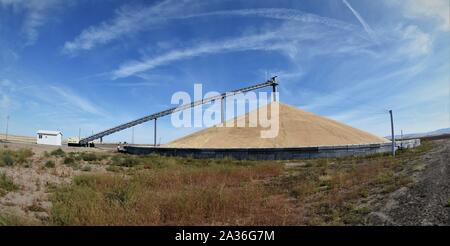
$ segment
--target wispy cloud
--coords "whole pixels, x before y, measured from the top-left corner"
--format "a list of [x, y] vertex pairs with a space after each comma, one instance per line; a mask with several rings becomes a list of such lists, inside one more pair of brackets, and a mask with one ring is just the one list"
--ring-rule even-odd
[[54, 86], [50, 86], [50, 88], [58, 94], [60, 99], [64, 102], [77, 108], [88, 113], [103, 116], [105, 115], [104, 112], [87, 99], [80, 96], [66, 89], [60, 87]]
[[356, 27], [352, 24], [337, 20], [332, 18], [324, 17], [294, 9], [274, 8], [242, 9], [237, 10], [215, 11], [203, 13], [198, 11], [203, 6], [200, 4], [186, 4], [190, 1], [165, 1], [161, 3], [147, 8], [124, 6], [116, 11], [116, 16], [111, 20], [105, 21], [98, 25], [89, 27], [81, 32], [75, 39], [64, 44], [63, 52], [71, 54], [81, 50], [89, 50], [97, 46], [111, 42], [124, 36], [158, 27], [167, 20], [197, 18], [215, 16], [229, 16], [258, 17], [283, 20], [295, 21], [307, 23], [315, 23], [346, 30], [356, 30]]
[[350, 10], [355, 16], [361, 24], [370, 37], [376, 42], [377, 42], [376, 34], [375, 33], [371, 27], [369, 25], [359, 13], [359, 12], [354, 9], [347, 0], [343, 0], [343, 2]]
[[309, 55], [315, 52], [318, 54], [326, 54], [327, 52], [344, 53], [356, 52], [359, 50], [364, 50], [367, 43], [355, 33], [348, 33], [343, 37], [341, 32], [337, 32], [332, 29], [323, 28], [319, 25], [307, 25], [299, 26], [292, 22], [288, 22], [272, 30], [261, 33], [240, 36], [222, 41], [213, 42], [207, 41], [201, 42], [190, 48], [176, 49], [155, 57], [146, 57], [136, 61], [126, 62], [117, 69], [112, 72], [112, 78], [114, 79], [132, 76], [151, 69], [177, 61], [194, 57], [213, 54], [251, 50], [270, 51], [277, 51], [291, 58], [296, 58], [302, 51], [302, 42], [309, 41], [321, 41], [321, 44], [314, 44], [309, 51]]
[[82, 50], [89, 50], [99, 45], [106, 44], [123, 36], [145, 30], [156, 24], [164, 21], [168, 18], [176, 16], [189, 9], [197, 8], [195, 7], [201, 3], [194, 3], [189, 0], [177, 1], [179, 0], [165, 0], [154, 5], [148, 6], [135, 6], [125, 5], [115, 11], [115, 16], [113, 19], [105, 21], [98, 25], [91, 26], [81, 32], [81, 34], [71, 41], [66, 42], [64, 45], [63, 52], [70, 54]]
[[30, 45], [34, 43], [37, 39], [39, 34], [38, 29], [48, 22], [49, 19], [54, 16], [54, 10], [69, 1], [47, 0], [0, 0], [0, 7], [11, 7], [17, 10], [22, 11], [26, 14], [25, 15], [22, 26], [22, 30], [26, 38], [26, 45]]
[[123, 65], [118, 69], [113, 72], [113, 79], [127, 77], [141, 72], [146, 71], [165, 64], [175, 61], [208, 54], [212, 54], [224, 52], [242, 50], [272, 49], [276, 47], [266, 47], [264, 43], [276, 37], [275, 32], [270, 32], [262, 35], [256, 35], [233, 39], [214, 43], [206, 42], [190, 48], [179, 50], [173, 50], [165, 54], [155, 57], [139, 61], [129, 62]]
[[5, 79], [0, 79], [0, 109], [2, 109], [2, 111], [8, 109], [11, 105], [12, 102], [11, 101], [10, 95], [9, 95], [11, 90], [13, 90], [13, 86], [12, 84], [9, 80]]
[[404, 41], [400, 47], [399, 46], [397, 51], [399, 55], [403, 55], [409, 57], [415, 57], [428, 54], [432, 48], [432, 39], [431, 35], [423, 31], [418, 27], [414, 25], [409, 25], [404, 27], [402, 26], [398, 27], [396, 30], [398, 33], [400, 39]]
[[400, 0], [389, 0], [385, 1], [388, 5], [395, 5], [400, 7], [402, 13], [405, 17], [412, 18], [421, 18], [433, 20], [438, 23], [438, 28], [443, 31], [450, 32], [450, 13], [449, 15], [450, 2], [447, 0]]
[[295, 21], [307, 23], [314, 23], [321, 24], [341, 29], [350, 30], [355, 30], [355, 25], [342, 21], [327, 17], [325, 17], [295, 9], [277, 8], [259, 8], [255, 9], [241, 9], [235, 10], [215, 11], [204, 13], [200, 13], [178, 17], [181, 18], [192, 18], [196, 17], [219, 16], [239, 16], [258, 17], [262, 17], [272, 19]]
[[[395, 84], [407, 83], [410, 79], [415, 77], [425, 69], [424, 63], [420, 63], [404, 67], [404, 68], [388, 72], [382, 75], [377, 74], [375, 77], [369, 77], [365, 80], [359, 81], [347, 81], [348, 84], [351, 85], [329, 93], [319, 93], [322, 95], [317, 95], [317, 92], [309, 92], [306, 94], [311, 94], [307, 104], [303, 106], [305, 108], [309, 110], [322, 110], [333, 109], [344, 110], [350, 105], [360, 105], [370, 111], [378, 110], [382, 110], [381, 101], [388, 99], [381, 96], [386, 90], [386, 84], [394, 85]], [[375, 101], [373, 101], [374, 98], [377, 98], [376, 103], [378, 106], [369, 105]], [[367, 105], [361, 105], [362, 101]]]

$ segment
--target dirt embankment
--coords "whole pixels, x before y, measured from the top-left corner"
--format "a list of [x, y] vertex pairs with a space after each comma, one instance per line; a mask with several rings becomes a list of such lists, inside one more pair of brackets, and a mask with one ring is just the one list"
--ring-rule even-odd
[[389, 195], [377, 212], [374, 212], [369, 215], [369, 224], [382, 225], [450, 225], [450, 139], [434, 140], [435, 147], [422, 157], [418, 166], [422, 171], [415, 174], [415, 183], [411, 186], [402, 188]]

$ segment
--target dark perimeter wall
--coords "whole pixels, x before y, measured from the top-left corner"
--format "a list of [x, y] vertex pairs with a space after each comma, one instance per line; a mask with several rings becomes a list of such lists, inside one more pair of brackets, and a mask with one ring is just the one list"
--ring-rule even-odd
[[287, 148], [234, 148], [230, 149], [208, 148], [201, 149], [195, 148], [175, 148], [153, 147], [131, 146], [123, 146], [124, 152], [132, 154], [158, 154], [172, 156], [178, 156], [198, 158], [231, 158], [239, 160], [281, 160], [298, 159], [321, 158], [330, 158], [350, 156], [360, 156], [387, 152], [391, 151], [391, 143], [385, 143], [381, 144], [352, 145], [340, 146], [327, 146], [309, 147]]

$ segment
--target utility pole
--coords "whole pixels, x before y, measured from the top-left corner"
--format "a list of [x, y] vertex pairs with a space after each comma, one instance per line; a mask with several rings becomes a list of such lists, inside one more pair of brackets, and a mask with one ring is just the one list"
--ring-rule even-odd
[[81, 139], [81, 128], [79, 128], [79, 134], [78, 135], [80, 141]]
[[403, 149], [403, 130], [401, 130], [401, 149]]
[[132, 136], [131, 143], [134, 144], [134, 127], [132, 127]]
[[6, 136], [6, 142], [8, 139], [8, 133], [9, 121], [10, 117], [11, 116], [7, 115], [6, 120], [6, 130], [5, 135], [6, 133], [5, 138]]
[[395, 158], [395, 139], [394, 130], [393, 115], [392, 110], [389, 110], [391, 123], [391, 131], [392, 147], [392, 154]]

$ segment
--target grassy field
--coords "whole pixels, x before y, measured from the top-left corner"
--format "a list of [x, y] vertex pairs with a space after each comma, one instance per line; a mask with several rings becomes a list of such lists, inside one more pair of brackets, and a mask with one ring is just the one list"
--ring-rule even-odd
[[[40, 165], [40, 170], [52, 170], [61, 166], [76, 170], [69, 183], [49, 184], [44, 188], [52, 205], [44, 210], [49, 216], [34, 222], [46, 225], [353, 225], [364, 224], [364, 219], [371, 210], [371, 201], [412, 183], [411, 172], [420, 171], [420, 159], [423, 154], [433, 147], [431, 142], [424, 142], [422, 146], [411, 150], [399, 151], [396, 158], [386, 155], [377, 155], [366, 157], [358, 157], [288, 161], [239, 161], [227, 159], [221, 160], [198, 160], [190, 158], [165, 157], [156, 155], [136, 156], [121, 154], [90, 152], [67, 153], [61, 150], [55, 150], [29, 162], [32, 155], [28, 150], [0, 150], [0, 167], [5, 168], [28, 165]], [[0, 196], [21, 189], [9, 178], [3, 174], [0, 178]], [[19, 219], [13, 216], [0, 215], [0, 224], [29, 224], [25, 218]]]

